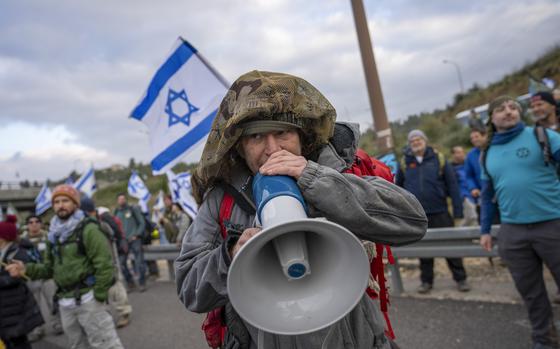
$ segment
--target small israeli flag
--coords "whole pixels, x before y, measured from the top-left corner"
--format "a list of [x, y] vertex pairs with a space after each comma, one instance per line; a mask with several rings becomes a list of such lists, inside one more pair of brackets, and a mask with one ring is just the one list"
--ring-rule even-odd
[[169, 56], [158, 70], [149, 85], [147, 90], [139, 103], [132, 112], [130, 117], [143, 122], [149, 129], [152, 156], [151, 165], [154, 174], [162, 174], [168, 170], [184, 156], [205, 140], [222, 99], [227, 91], [229, 85], [210, 65], [192, 45], [182, 38], [178, 38]]
[[95, 179], [94, 170], [92, 166], [90, 169], [79, 178], [77, 182], [74, 183], [74, 188], [91, 198], [96, 190], [97, 189]]
[[51, 201], [52, 193], [50, 189], [47, 185], [46, 182], [41, 189], [38, 195], [35, 200], [35, 214], [37, 215], [41, 215], [51, 207]]
[[144, 214], [149, 212], [148, 206], [148, 202], [151, 196], [151, 195], [148, 189], [145, 185], [141, 177], [137, 173], [136, 171], [133, 171], [129, 180], [128, 185], [128, 194], [133, 197], [139, 200], [139, 204], [141, 209]]
[[173, 202], [179, 203], [183, 209], [190, 217], [194, 219], [197, 214], [197, 205], [191, 193], [190, 173], [186, 172], [175, 174], [171, 171], [167, 171], [168, 182]]

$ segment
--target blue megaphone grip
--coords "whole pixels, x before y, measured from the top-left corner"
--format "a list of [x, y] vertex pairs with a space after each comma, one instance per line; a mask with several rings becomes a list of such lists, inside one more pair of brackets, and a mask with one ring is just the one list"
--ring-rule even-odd
[[260, 222], [261, 220], [261, 212], [266, 203], [272, 199], [279, 196], [290, 196], [295, 198], [300, 201], [307, 214], [307, 206], [296, 182], [292, 177], [281, 175], [283, 176], [268, 176], [257, 173], [254, 178], [252, 187], [254, 199], [257, 207], [257, 215]]

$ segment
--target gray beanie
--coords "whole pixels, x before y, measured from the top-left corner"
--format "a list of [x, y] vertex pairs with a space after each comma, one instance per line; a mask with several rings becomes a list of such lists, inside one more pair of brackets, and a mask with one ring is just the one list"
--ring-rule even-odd
[[413, 137], [420, 137], [427, 141], [428, 141], [428, 139], [424, 132], [418, 129], [415, 129], [411, 131], [408, 133], [407, 139], [409, 143]]

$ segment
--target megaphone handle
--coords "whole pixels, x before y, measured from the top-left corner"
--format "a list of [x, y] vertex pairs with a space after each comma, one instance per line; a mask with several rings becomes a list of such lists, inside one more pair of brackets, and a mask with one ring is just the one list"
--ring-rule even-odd
[[257, 341], [257, 348], [260, 349], [264, 349], [264, 336], [265, 332], [263, 330], [259, 329], [258, 328]]

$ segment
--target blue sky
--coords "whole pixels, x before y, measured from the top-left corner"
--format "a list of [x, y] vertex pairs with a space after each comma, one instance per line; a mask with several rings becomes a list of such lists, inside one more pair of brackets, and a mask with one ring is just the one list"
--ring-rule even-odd
[[[143, 93], [150, 79], [178, 36], [186, 37], [230, 83], [244, 72], [254, 69], [285, 72], [301, 76], [319, 88], [338, 110], [339, 119], [359, 122], [363, 128], [371, 127], [372, 123], [350, 3], [344, 0], [248, 0], [114, 1], [78, 2], [69, 0], [51, 1], [3, 1], [0, 16], [0, 130], [0, 180], [14, 180], [17, 171], [21, 178], [37, 180], [64, 178], [73, 168], [83, 172], [91, 163], [100, 168], [116, 163], [126, 164], [131, 157], [144, 162], [149, 162], [149, 141], [145, 126], [127, 117]], [[534, 59], [560, 41], [560, 7], [557, 0], [511, 1], [420, 1], [405, 0], [370, 1], [364, 0], [388, 114], [391, 120], [445, 106], [460, 89], [454, 68], [441, 62], [445, 58], [459, 63], [466, 87], [493, 81]], [[186, 161], [196, 161], [199, 152], [195, 152]]]

